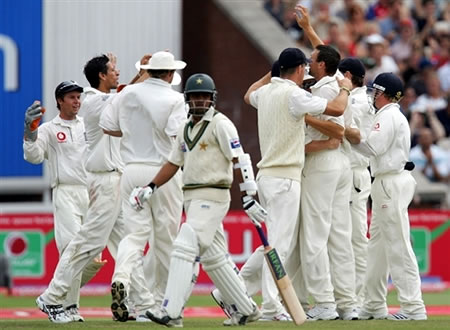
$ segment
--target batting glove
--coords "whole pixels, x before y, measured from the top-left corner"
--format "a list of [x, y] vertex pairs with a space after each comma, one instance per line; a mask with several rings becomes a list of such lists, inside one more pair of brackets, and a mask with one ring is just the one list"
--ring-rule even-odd
[[[26, 140], [36, 141], [37, 138], [37, 125], [32, 125], [34, 121], [38, 120], [39, 121], [43, 114], [42, 108], [40, 104], [41, 103], [32, 103], [34, 104], [29, 107], [28, 107], [25, 113], [24, 130], [24, 136]], [[36, 127], [32, 127], [32, 126], [36, 126]]]
[[146, 187], [135, 187], [131, 193], [129, 199], [129, 201], [133, 208], [138, 211], [142, 210], [144, 207], [143, 205], [145, 201], [146, 201], [150, 198], [153, 193], [153, 189], [148, 186], [144, 186]]
[[244, 210], [254, 224], [260, 226], [261, 223], [266, 221], [267, 215], [267, 213], [265, 209], [254, 199], [250, 196], [246, 195], [246, 196], [242, 197], [242, 201]]

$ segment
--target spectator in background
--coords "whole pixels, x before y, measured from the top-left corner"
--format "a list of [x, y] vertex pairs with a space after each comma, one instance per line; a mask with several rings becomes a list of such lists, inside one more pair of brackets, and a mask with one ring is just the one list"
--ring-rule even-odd
[[435, 112], [436, 116], [442, 125], [445, 131], [445, 137], [450, 138], [450, 94], [448, 94], [447, 97], [447, 105], [445, 108], [438, 110]]
[[410, 150], [410, 160], [413, 161], [419, 171], [420, 170], [431, 182], [445, 182], [449, 174], [448, 162], [450, 161], [449, 156], [449, 152], [438, 146], [433, 143], [434, 138], [432, 130], [430, 128], [422, 127], [419, 132], [418, 144]]
[[390, 47], [390, 52], [391, 50], [392, 55], [397, 63], [407, 60], [411, 56], [412, 52], [413, 42], [415, 30], [412, 20], [408, 19], [400, 20], [399, 27], [399, 32], [400, 30], [399, 36], [393, 43]]
[[437, 74], [439, 78], [441, 85], [443, 91], [448, 95], [450, 92], [450, 60], [446, 60], [448, 61], [438, 69]]
[[416, 45], [417, 49], [414, 49], [413, 53], [408, 62], [408, 65], [403, 72], [402, 76], [407, 84], [415, 89], [416, 95], [419, 96], [427, 92], [425, 82], [428, 78], [428, 76], [434, 73], [434, 69], [431, 62], [424, 56], [423, 48], [421, 45], [420, 47]]
[[437, 21], [438, 15], [438, 11], [434, 0], [414, 0], [414, 6], [412, 12], [413, 16], [417, 23], [417, 26], [420, 37], [423, 39], [430, 33], [434, 25]]
[[430, 109], [425, 110], [427, 111], [421, 112], [415, 111], [411, 113], [410, 123], [411, 139], [411, 146], [413, 147], [417, 144], [418, 136], [419, 132], [421, 128], [427, 127], [431, 129], [436, 140], [442, 139], [445, 135], [445, 131], [442, 125], [439, 120], [438, 120], [434, 111]]
[[364, 9], [359, 3], [355, 3], [349, 7], [349, 16], [347, 20], [346, 20], [344, 33], [348, 35], [353, 44], [354, 49], [360, 41], [364, 40], [362, 39], [367, 36], [371, 27], [370, 23], [365, 19], [364, 14]]
[[268, 11], [268, 12], [280, 25], [284, 27], [284, 17], [286, 9], [284, 1], [280, 0], [266, 0], [264, 4], [264, 9]]
[[411, 110], [414, 111], [424, 112], [430, 109], [434, 111], [447, 107], [447, 102], [445, 98], [445, 95], [442, 90], [439, 79], [436, 73], [434, 71], [426, 76], [425, 81], [426, 92], [418, 97], [415, 103], [411, 106]]
[[370, 84], [375, 78], [379, 74], [385, 72], [391, 72], [395, 74], [399, 72], [399, 68], [394, 60], [391, 56], [387, 54], [386, 47], [386, 41], [381, 35], [377, 34], [371, 34], [365, 39], [368, 49], [368, 54], [371, 59], [373, 59], [375, 64], [373, 68], [367, 70], [366, 75], [366, 82]]
[[381, 35], [391, 43], [394, 41], [398, 34], [400, 27], [401, 21], [407, 17], [407, 11], [403, 4], [403, 0], [390, 0], [389, 5], [388, 11], [388, 15], [384, 18], [379, 21], [380, 31]]
[[341, 58], [348, 57], [355, 53], [355, 43], [352, 42], [349, 37], [346, 33], [342, 33], [343, 24], [336, 21], [331, 21], [328, 32], [328, 39], [324, 40], [324, 44], [331, 46], [337, 50], [340, 54]]
[[411, 108], [410, 110], [411, 105], [415, 102], [416, 98], [416, 94], [414, 88], [410, 87], [406, 87], [405, 90], [405, 94], [403, 98], [399, 101], [400, 108], [402, 113], [406, 116], [409, 122], [411, 118]]
[[374, 3], [374, 4], [370, 5], [367, 11], [366, 15], [366, 19], [369, 20], [379, 20], [386, 17], [388, 15], [389, 11], [390, 1], [392, 0], [379, 0]]
[[[342, 7], [335, 12], [335, 16], [339, 18], [343, 21], [347, 21], [350, 19], [352, 7], [356, 4], [360, 6], [361, 6], [365, 3], [360, 0], [343, 0], [342, 3]], [[334, 3], [334, 4], [338, 4], [341, 2], [339, 1], [335, 2]], [[364, 15], [364, 11], [363, 9], [363, 13]]]

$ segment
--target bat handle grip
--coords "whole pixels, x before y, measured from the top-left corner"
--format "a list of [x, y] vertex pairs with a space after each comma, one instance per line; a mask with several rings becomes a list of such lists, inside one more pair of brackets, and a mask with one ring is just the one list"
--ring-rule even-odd
[[264, 246], [265, 247], [269, 246], [268, 240], [267, 239], [265, 235], [261, 226], [256, 226], [256, 228], [260, 237], [261, 240]]

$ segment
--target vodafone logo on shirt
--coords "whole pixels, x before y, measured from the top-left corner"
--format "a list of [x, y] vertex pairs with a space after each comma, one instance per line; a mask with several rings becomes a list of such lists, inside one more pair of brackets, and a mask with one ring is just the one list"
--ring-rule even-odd
[[57, 140], [59, 143], [66, 142], [66, 134], [63, 132], [58, 132], [56, 135]]
[[373, 130], [378, 131], [380, 130], [380, 123], [376, 123], [373, 128]]

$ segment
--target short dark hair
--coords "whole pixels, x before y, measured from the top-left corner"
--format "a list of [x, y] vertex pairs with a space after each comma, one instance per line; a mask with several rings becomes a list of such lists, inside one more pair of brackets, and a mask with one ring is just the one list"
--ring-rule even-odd
[[325, 64], [325, 70], [326, 74], [330, 75], [334, 75], [336, 72], [341, 58], [339, 53], [332, 47], [328, 45], [319, 45], [315, 47], [319, 51], [317, 57], [317, 62], [324, 62]]
[[108, 69], [107, 64], [110, 60], [108, 56], [104, 55], [100, 55], [95, 57], [88, 61], [84, 67], [83, 71], [90, 85], [94, 88], [98, 88], [100, 83], [99, 74], [100, 73], [106, 74]]
[[297, 69], [297, 67], [290, 67], [292, 68], [288, 68], [280, 69], [280, 76], [283, 76], [293, 74]]

